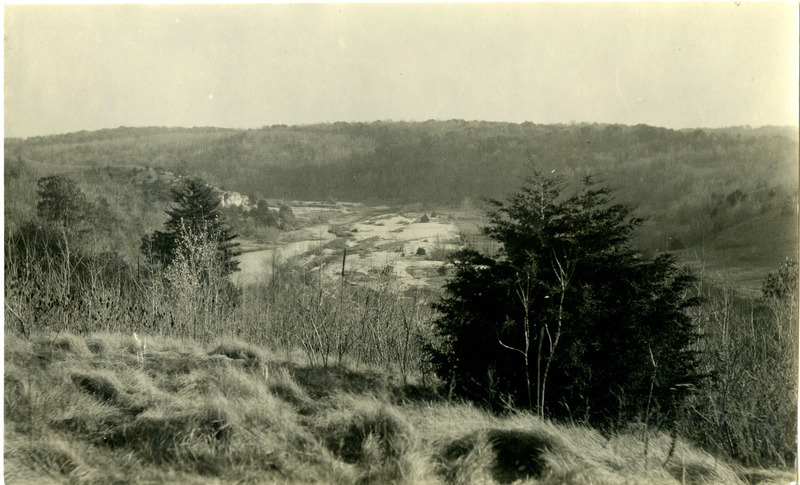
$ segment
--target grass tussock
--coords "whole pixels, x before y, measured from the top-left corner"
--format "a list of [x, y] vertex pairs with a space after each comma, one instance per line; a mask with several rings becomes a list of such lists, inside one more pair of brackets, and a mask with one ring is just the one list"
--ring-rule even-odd
[[248, 368], [256, 368], [265, 364], [269, 361], [268, 354], [261, 348], [246, 342], [227, 339], [221, 342], [215, 346], [213, 350], [208, 353], [212, 356], [217, 355], [224, 356], [236, 361], [240, 361], [242, 365]]
[[525, 413], [495, 416], [468, 404], [437, 401], [393, 376], [376, 371], [357, 372], [342, 366], [314, 368], [277, 360], [268, 350], [232, 338], [204, 346], [194, 341], [148, 338], [145, 353], [129, 335], [99, 334], [83, 337], [67, 334], [26, 339], [8, 334], [5, 340], [5, 478], [7, 483], [114, 483], [439, 484], [446, 485], [526, 483], [535, 484], [712, 484], [778, 483], [792, 475], [773, 470], [744, 470], [724, 462], [680, 440], [668, 460], [671, 437], [652, 432], [646, 449], [640, 432], [633, 431], [607, 437], [590, 428], [552, 423]]

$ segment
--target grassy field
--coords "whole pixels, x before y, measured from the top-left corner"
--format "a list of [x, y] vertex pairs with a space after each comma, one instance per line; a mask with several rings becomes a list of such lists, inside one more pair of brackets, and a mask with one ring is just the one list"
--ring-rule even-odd
[[302, 366], [300, 360], [240, 341], [224, 340], [202, 345], [194, 341], [112, 334], [38, 336], [27, 339], [5, 332], [5, 482], [9, 484], [82, 483], [180, 483], [471, 484], [475, 483], [612, 484], [701, 484], [790, 483], [792, 472], [747, 470], [714, 457], [680, 440], [669, 457], [670, 437], [650, 430], [632, 427], [628, 431], [608, 437], [581, 425], [552, 423], [521, 412], [498, 417], [466, 404], [450, 401], [431, 388], [414, 383], [402, 384], [399, 378], [383, 371], [357, 370], [339, 366], [325, 368]]

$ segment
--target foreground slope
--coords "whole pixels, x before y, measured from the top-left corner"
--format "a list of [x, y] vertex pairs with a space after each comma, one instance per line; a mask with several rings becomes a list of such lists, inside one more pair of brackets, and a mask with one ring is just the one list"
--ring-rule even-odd
[[669, 458], [670, 437], [651, 432], [645, 446], [642, 429], [606, 438], [594, 430], [576, 425], [559, 425], [522, 413], [498, 418], [466, 404], [448, 402], [433, 391], [420, 386], [402, 385], [387, 373], [331, 368], [309, 368], [250, 344], [228, 340], [203, 345], [187, 340], [148, 339], [143, 347], [130, 335], [98, 334], [85, 337], [66, 334], [25, 339], [5, 333], [5, 483], [413, 483], [450, 484], [485, 483], [665, 483], [787, 483], [792, 474], [748, 471], [726, 464], [680, 440]]

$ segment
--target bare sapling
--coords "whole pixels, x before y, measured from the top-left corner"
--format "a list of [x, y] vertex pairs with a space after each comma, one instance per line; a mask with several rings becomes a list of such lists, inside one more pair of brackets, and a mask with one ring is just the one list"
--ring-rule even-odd
[[556, 276], [558, 282], [559, 298], [556, 327], [554, 335], [549, 326], [546, 322], [543, 326], [548, 339], [548, 353], [541, 381], [541, 392], [537, 393], [540, 400], [537, 405], [541, 417], [543, 417], [547, 378], [562, 333], [563, 323], [564, 300], [569, 283], [575, 269], [575, 261], [564, 255], [563, 262], [553, 251], [553, 270]]
[[657, 369], [657, 365], [652, 350], [648, 344], [648, 350], [650, 355], [651, 363], [653, 367], [650, 386], [645, 413], [644, 434], [643, 438], [644, 444], [644, 449], [645, 471], [648, 469], [648, 457], [649, 435], [649, 423], [651, 404], [655, 381], [656, 381]]
[[137, 361], [140, 366], [144, 366], [147, 342], [145, 337], [140, 338], [136, 332], [133, 332], [137, 357]]
[[[526, 380], [526, 387], [528, 403], [528, 407], [531, 408], [533, 404], [532, 400], [530, 370], [529, 365], [530, 339], [530, 329], [531, 277], [535, 273], [536, 269], [533, 263], [524, 270], [524, 276], [517, 275], [516, 288], [516, 293], [523, 307], [523, 325], [524, 341], [522, 349], [511, 347], [498, 338], [500, 345], [509, 350], [515, 351], [522, 355], [524, 363], [524, 368]], [[543, 406], [540, 405], [539, 396], [539, 386], [537, 380], [537, 413], [543, 418]], [[537, 362], [537, 379], [539, 374], [538, 370], [539, 366]]]

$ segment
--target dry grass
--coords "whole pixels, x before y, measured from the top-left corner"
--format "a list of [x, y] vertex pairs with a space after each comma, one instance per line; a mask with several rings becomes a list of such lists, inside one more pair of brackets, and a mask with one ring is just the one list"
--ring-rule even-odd
[[590, 428], [550, 423], [524, 413], [502, 417], [489, 414], [470, 405], [439, 400], [378, 371], [356, 372], [343, 367], [315, 369], [277, 360], [267, 349], [231, 339], [213, 342], [206, 346], [187, 340], [149, 339], [143, 362], [138, 358], [135, 340], [129, 335], [99, 334], [86, 337], [67, 335], [29, 340], [8, 334], [5, 340], [5, 483], [190, 483], [473, 484], [479, 483], [608, 484], [651, 483], [678, 484], [710, 484], [779, 483], [792, 475], [772, 470], [741, 470], [679, 441], [675, 454], [665, 466], [670, 439], [662, 434], [651, 438], [646, 460], [640, 434], [631, 432], [606, 438]]

